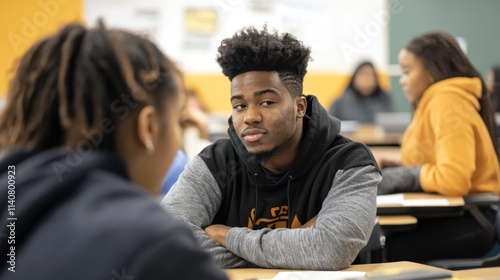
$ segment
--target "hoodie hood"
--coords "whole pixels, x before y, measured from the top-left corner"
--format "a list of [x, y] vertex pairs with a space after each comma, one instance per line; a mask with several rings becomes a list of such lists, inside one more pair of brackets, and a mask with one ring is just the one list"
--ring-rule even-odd
[[[97, 170], [105, 170], [126, 179], [128, 178], [126, 167], [119, 157], [109, 153], [93, 151], [84, 155], [74, 152], [68, 152], [61, 149], [53, 149], [36, 154], [19, 151], [13, 151], [6, 154], [0, 162], [0, 166], [6, 172], [0, 175], [2, 184], [0, 188], [3, 193], [7, 194], [12, 187], [8, 188], [7, 184], [9, 175], [14, 175], [15, 180], [11, 181], [15, 184], [13, 196], [15, 206], [12, 211], [2, 211], [2, 225], [13, 217], [22, 222], [16, 223], [16, 242], [21, 247], [23, 240], [46, 216], [81, 190], [83, 181], [93, 172]], [[7, 196], [0, 204], [1, 209], [8, 209]], [[0, 242], [0, 252], [6, 250], [7, 242]], [[2, 253], [2, 261], [6, 255]], [[13, 171], [8, 174], [7, 170]]]
[[458, 94], [466, 100], [479, 112], [480, 106], [479, 99], [482, 95], [482, 87], [481, 80], [478, 78], [456, 77], [458, 78], [453, 78], [447, 79], [437, 82], [429, 87], [425, 92], [418, 105], [424, 107], [429, 103], [433, 96], [445, 94]]
[[[315, 162], [321, 158], [340, 132], [340, 120], [330, 116], [326, 110], [322, 107], [315, 96], [306, 95], [307, 105], [306, 113], [303, 120], [303, 134], [298, 153], [291, 168], [287, 173], [288, 177], [299, 178], [308, 172]], [[232, 117], [228, 120], [229, 125], [228, 132], [231, 142], [236, 151], [248, 169], [251, 174], [257, 173], [261, 175], [262, 171], [259, 163], [248, 161], [249, 153], [240, 139], [233, 126]]]

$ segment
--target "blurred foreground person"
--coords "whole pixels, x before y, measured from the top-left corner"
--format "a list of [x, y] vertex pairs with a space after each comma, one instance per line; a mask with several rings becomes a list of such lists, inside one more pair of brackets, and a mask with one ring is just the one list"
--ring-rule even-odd
[[0, 144], [4, 153], [1, 160], [1, 234], [15, 237], [1, 240], [0, 246], [2, 265], [0, 279], [228, 279], [225, 275], [199, 247], [189, 229], [175, 220], [160, 207], [151, 196], [159, 192], [162, 180], [180, 145], [179, 117], [185, 102], [181, 74], [172, 62], [150, 41], [123, 31], [108, 30], [101, 25], [93, 30], [74, 23], [65, 27], [57, 33], [36, 43], [21, 59], [9, 91], [6, 105], [0, 119]]

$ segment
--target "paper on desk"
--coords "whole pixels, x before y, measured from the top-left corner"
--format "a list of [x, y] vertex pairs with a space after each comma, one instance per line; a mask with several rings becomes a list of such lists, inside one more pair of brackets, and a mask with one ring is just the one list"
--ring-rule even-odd
[[295, 271], [291, 272], [279, 272], [272, 280], [340, 280], [360, 278], [365, 276], [366, 272], [350, 271]]
[[405, 200], [403, 203], [403, 206], [448, 206], [450, 205], [448, 200], [444, 199], [413, 199], [409, 200]]
[[392, 194], [388, 195], [377, 195], [377, 206], [391, 205], [414, 206], [449, 206], [449, 201], [445, 199], [405, 199], [404, 194]]
[[387, 205], [391, 205], [395, 204], [399, 205], [403, 205], [404, 201], [404, 195], [402, 194], [392, 194], [388, 195], [378, 195], [376, 199], [377, 206]]

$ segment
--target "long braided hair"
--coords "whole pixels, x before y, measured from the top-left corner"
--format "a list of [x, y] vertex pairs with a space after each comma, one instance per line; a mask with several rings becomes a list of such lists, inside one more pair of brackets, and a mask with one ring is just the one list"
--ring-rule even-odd
[[89, 144], [98, 149], [114, 151], [116, 142], [114, 128], [147, 104], [152, 104], [162, 113], [166, 99], [177, 95], [182, 86], [179, 82], [180, 73], [172, 61], [167, 58], [151, 41], [124, 31], [106, 29], [100, 21], [96, 29], [90, 29], [78, 24], [67, 25], [55, 34], [39, 41], [28, 50], [20, 60], [14, 77], [11, 82], [5, 106], [0, 116], [0, 145], [1, 149], [20, 148], [31, 151], [40, 151], [54, 147], [67, 146], [77, 148], [78, 145]]

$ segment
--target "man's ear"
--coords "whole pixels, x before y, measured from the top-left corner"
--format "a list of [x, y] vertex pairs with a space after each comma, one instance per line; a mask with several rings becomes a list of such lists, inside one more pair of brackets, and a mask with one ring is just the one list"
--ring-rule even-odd
[[296, 99], [297, 110], [296, 115], [297, 113], [297, 118], [303, 118], [305, 115], [307, 108], [307, 101], [306, 99], [303, 95], [297, 98]]
[[141, 109], [138, 115], [137, 122], [137, 129], [138, 137], [140, 142], [144, 147], [147, 154], [152, 154], [155, 149], [155, 140], [158, 139], [160, 131], [160, 121], [157, 110], [151, 105], [147, 105]]

